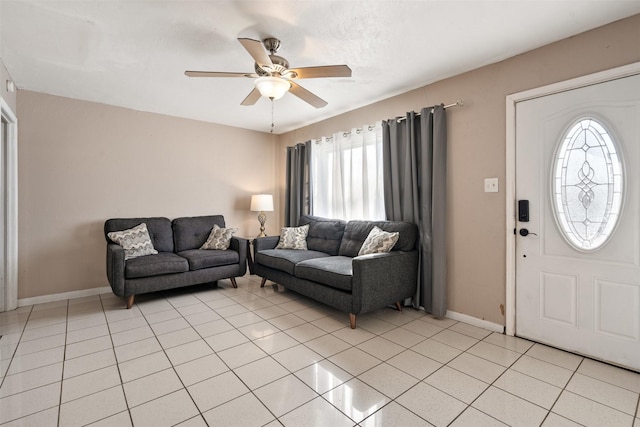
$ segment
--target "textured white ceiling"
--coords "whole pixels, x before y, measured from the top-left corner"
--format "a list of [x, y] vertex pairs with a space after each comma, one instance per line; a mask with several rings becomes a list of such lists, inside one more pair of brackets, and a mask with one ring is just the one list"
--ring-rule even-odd
[[261, 98], [255, 106], [244, 107], [239, 104], [253, 87], [251, 78], [206, 79], [185, 77], [184, 70], [252, 72], [254, 62], [238, 41], [238, 37], [261, 39], [272, 36], [283, 41], [278, 54], [288, 59], [292, 67], [347, 64], [354, 70], [352, 78], [297, 80], [300, 84], [328, 102], [328, 106], [317, 110], [290, 94], [275, 102], [275, 133], [282, 133], [350, 110], [538, 47], [640, 12], [640, 0], [448, 0], [288, 1], [84, 0], [0, 0], [0, 55], [18, 88], [267, 132], [271, 123], [271, 102]]

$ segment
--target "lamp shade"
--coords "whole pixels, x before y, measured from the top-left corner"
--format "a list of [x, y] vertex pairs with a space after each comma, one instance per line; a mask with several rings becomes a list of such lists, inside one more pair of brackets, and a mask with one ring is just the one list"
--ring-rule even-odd
[[273, 211], [273, 199], [272, 195], [268, 194], [260, 194], [256, 195], [252, 195], [251, 200], [251, 204], [250, 211]]
[[285, 79], [279, 77], [271, 76], [264, 76], [256, 79], [254, 83], [255, 86], [263, 97], [274, 99], [279, 99], [289, 90], [291, 86], [290, 82]]

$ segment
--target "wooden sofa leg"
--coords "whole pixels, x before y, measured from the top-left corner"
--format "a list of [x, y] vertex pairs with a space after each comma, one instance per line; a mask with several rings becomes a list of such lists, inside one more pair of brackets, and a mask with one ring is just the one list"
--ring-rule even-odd
[[261, 286], [261, 288], [265, 286], [267, 279], [263, 277], [261, 283], [260, 288]]
[[237, 285], [236, 279], [233, 277], [231, 277], [230, 280], [234, 288], [235, 288], [239, 287]]
[[402, 306], [401, 301], [400, 303], [399, 301], [395, 303], [395, 306], [398, 311], [402, 311]]
[[134, 303], [134, 301], [135, 295], [128, 295], [126, 301], [126, 308], [130, 310]]
[[356, 316], [355, 314], [349, 313], [350, 325], [351, 329], [356, 329]]

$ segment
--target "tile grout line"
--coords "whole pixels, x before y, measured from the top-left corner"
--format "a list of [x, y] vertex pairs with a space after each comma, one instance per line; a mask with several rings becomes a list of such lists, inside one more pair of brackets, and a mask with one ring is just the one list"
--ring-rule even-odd
[[[176, 367], [173, 362], [169, 356], [166, 352], [166, 350], [158, 338], [158, 336], [143, 311], [139, 309], [142, 316], [153, 334], [153, 336], [160, 347], [162, 352], [169, 362], [172, 370], [180, 382], [183, 388], [191, 400], [191, 401], [198, 412], [199, 417], [200, 416], [207, 426], [209, 425], [204, 416], [187, 387], [184, 383], [182, 379], [176, 370]], [[166, 296], [165, 292], [161, 292], [162, 298], [179, 314], [182, 319], [189, 323], [184, 317], [176, 308]], [[157, 400], [176, 392], [175, 390], [165, 394], [157, 397], [149, 401], [141, 403], [138, 407], [149, 403], [155, 400]], [[132, 382], [148, 376], [153, 375], [159, 372], [163, 372], [165, 370], [161, 370], [133, 380], [129, 382]], [[132, 425], [136, 425], [133, 422], [133, 418], [131, 414], [131, 409], [127, 402], [127, 407], [128, 407], [131, 418]], [[147, 355], [141, 356], [142, 357], [149, 356]], [[156, 312], [149, 314], [154, 314], [158, 312]], [[201, 339], [204, 339], [199, 335]], [[194, 418], [198, 415], [190, 418]], [[123, 389], [124, 387], [124, 381], [123, 384]], [[126, 399], [126, 392], [125, 397]]]
[[[578, 371], [586, 359], [587, 360], [595, 360], [581, 355], [582, 359], [563, 388], [551, 409], [553, 409], [563, 392], [570, 393], [595, 403], [606, 407], [621, 414], [630, 415], [632, 419], [632, 426], [636, 416], [640, 402], [640, 395], [639, 393], [594, 377], [585, 374]], [[567, 389], [567, 387], [576, 374], [585, 376], [592, 379], [617, 388], [639, 395], [634, 414], [630, 414], [619, 409], [611, 406], [601, 401], [596, 400], [573, 391]], [[618, 369], [624, 369], [623, 367]]]
[[[381, 411], [388, 406], [393, 402], [399, 405], [417, 417], [423, 420], [428, 423], [428, 421], [410, 409], [400, 404], [397, 400], [398, 398], [407, 393], [414, 388], [424, 381], [410, 374], [405, 372], [408, 375], [419, 381], [408, 389], [394, 398], [385, 394], [383, 391], [379, 390], [363, 381], [358, 377], [361, 375], [372, 370], [381, 365], [387, 363], [385, 360], [382, 360], [377, 364], [357, 375], [354, 375], [347, 371], [352, 377], [347, 382], [346, 380], [343, 384], [354, 379], [357, 379], [389, 399], [390, 400], [386, 404], [379, 408], [374, 412], [368, 415], [361, 422], [357, 422], [349, 417], [352, 421], [359, 425], [375, 414]], [[356, 345], [351, 345], [351, 347], [335, 354], [334, 356], [354, 348], [358, 349], [375, 358], [379, 360], [376, 356], [358, 347], [364, 343], [372, 340], [378, 337], [384, 338], [381, 334], [377, 334], [373, 332], [366, 329], [366, 327], [362, 327], [368, 332], [373, 334], [374, 336], [366, 340], [361, 342]], [[412, 349], [406, 346], [395, 343], [393, 343], [404, 348], [404, 350], [397, 354], [401, 354]], [[441, 368], [447, 364], [442, 364], [438, 369], [425, 377], [425, 379], [429, 376], [441, 369]], [[335, 407], [332, 403], [327, 400], [322, 394], [321, 397], [331, 405]], [[405, 329], [401, 326], [395, 325], [391, 330], [400, 328]], [[429, 336], [417, 343], [416, 345], [429, 339]], [[341, 385], [341, 384], [333, 388], [327, 391], [333, 390]], [[341, 338], [336, 337], [331, 333], [327, 333], [338, 339]], [[337, 408], [340, 412], [344, 413]], [[326, 357], [325, 360], [329, 360]], [[329, 361], [330, 363], [334, 362]], [[439, 363], [441, 362], [435, 361]], [[347, 417], [349, 416], [345, 414]]]
[[[422, 355], [442, 365], [439, 368], [427, 375], [425, 378], [421, 379], [412, 375], [408, 373], [406, 374], [418, 380], [418, 382], [408, 389], [399, 395], [394, 398], [386, 395], [381, 391], [376, 389], [372, 386], [369, 386], [376, 390], [390, 399], [388, 403], [373, 413], [366, 417], [363, 421], [380, 411], [385, 407], [394, 402], [402, 407], [406, 410], [412, 413], [419, 418], [427, 422], [428, 423], [429, 421], [425, 419], [410, 409], [402, 405], [401, 403], [397, 402], [397, 399], [406, 394], [413, 389], [422, 383], [426, 384], [428, 386], [432, 387], [441, 392], [462, 403], [468, 406], [464, 410], [457, 415], [449, 424], [455, 422], [455, 420], [471, 406], [471, 404], [467, 404], [456, 397], [429, 384], [425, 383], [425, 380], [439, 371], [444, 367], [450, 362], [456, 358], [461, 354], [466, 353], [467, 350], [464, 350], [459, 354], [448, 362], [446, 363], [442, 363], [438, 361], [427, 356]], [[401, 345], [405, 350], [398, 354], [401, 354], [407, 351], [415, 351], [411, 349], [419, 344], [424, 342], [432, 338], [436, 335], [445, 330], [449, 329], [454, 326], [461, 322], [457, 322], [457, 321], [447, 327], [441, 328], [442, 330], [435, 333], [428, 337], [425, 337], [424, 339], [410, 347], [406, 347]], [[472, 336], [464, 334], [464, 333], [453, 330], [452, 331], [471, 338], [478, 340], [475, 344], [471, 346], [476, 345], [478, 342], [482, 341]], [[387, 362], [382, 360], [382, 363], [375, 366], [364, 372], [359, 375], [361, 375], [369, 371], [382, 364]], [[439, 343], [451, 347], [449, 344], [438, 341], [439, 340], [433, 340]], [[363, 342], [369, 341], [377, 337], [383, 337], [378, 334], [374, 334], [375, 336], [369, 340]], [[393, 325], [396, 327], [393, 329], [401, 328], [407, 330], [401, 326], [404, 325], [397, 326], [399, 325]], [[455, 369], [456, 368], [448, 367], [451, 369]], [[358, 378], [358, 376], [354, 376], [354, 378]], [[458, 371], [465, 375], [465, 373]], [[356, 345], [352, 347], [357, 347]], [[357, 345], [363, 344], [361, 343]], [[370, 355], [374, 357], [374, 355]]]
[[[563, 416], [554, 412], [553, 411], [553, 409], [556, 405], [562, 395], [565, 391], [570, 392], [570, 391], [566, 389], [569, 384], [577, 372], [580, 366], [581, 366], [585, 359], [583, 357], [579, 364], [576, 367], [556, 398], [550, 408], [548, 412], [543, 421], [544, 422], [548, 418], [549, 414], [553, 413], [566, 419], [567, 418]], [[532, 357], [534, 356], [530, 356], [528, 357]]]
[[[167, 298], [167, 302], [180, 314], [181, 318], [185, 320], [196, 333], [200, 338], [211, 350], [216, 357], [218, 357], [228, 370], [212, 377], [207, 378], [197, 383], [191, 385], [198, 384], [221, 375], [227, 372], [232, 372], [239, 381], [253, 394], [253, 392], [244, 382], [237, 374], [234, 369], [231, 368], [224, 359], [222, 359], [206, 340], [194, 327], [174, 305]], [[179, 379], [185, 390], [194, 404], [198, 411], [200, 416], [208, 426], [209, 424], [204, 416], [204, 414], [200, 408], [199, 408], [187, 386], [184, 383], [178, 372], [175, 369], [176, 367], [167, 354], [165, 353], [165, 355], [169, 361], [176, 375]], [[230, 324], [234, 329], [232, 330], [238, 330], [235, 326], [231, 324], [222, 316], [214, 309], [210, 307], [196, 296], [196, 299], [200, 302], [205, 304], [212, 311], [217, 315], [223, 320]], [[244, 393], [242, 395], [224, 402], [219, 405], [213, 407], [204, 412], [207, 412], [247, 394], [249, 393]], [[270, 413], [274, 416], [274, 419], [278, 420], [274, 413]], [[271, 412], [266, 406], [264, 407]], [[152, 327], [152, 331], [156, 334]], [[235, 305], [238, 303], [234, 301]], [[164, 347], [161, 346], [165, 352]], [[207, 357], [206, 355], [201, 358]], [[199, 358], [192, 360], [198, 360]], [[211, 336], [218, 335], [215, 334]], [[258, 397], [254, 395], [256, 398]]]
[[[275, 415], [271, 409], [255, 394], [254, 390], [245, 383], [238, 375], [234, 370], [238, 368], [232, 369], [230, 367], [230, 369], [242, 383], [249, 391], [269, 412], [273, 416], [275, 420], [279, 422], [279, 418], [283, 417], [285, 415], [295, 410], [313, 400], [317, 398], [322, 396], [314, 390], [305, 383], [305, 386], [309, 388], [314, 393], [319, 396], [317, 396], [310, 400], [292, 409], [279, 417]], [[282, 367], [289, 373], [283, 377], [278, 378], [266, 384], [261, 385], [260, 387], [256, 388], [256, 390], [260, 388], [264, 387], [277, 381], [289, 375], [293, 375], [296, 379], [300, 379], [295, 375], [295, 373], [291, 371], [283, 365], [276, 359], [274, 358], [272, 354], [266, 352], [264, 353], [268, 355], [267, 356], [248, 363], [240, 366], [237, 368], [244, 366], [246, 366], [259, 360], [260, 360], [264, 359], [268, 357], [269, 358]], [[296, 339], [287, 334], [286, 334], [286, 330], [282, 330], [274, 325], [278, 330], [278, 331], [283, 333], [298, 342], [298, 345], [305, 345]], [[230, 325], [233, 326], [235, 330], [239, 332], [246, 337], [246, 335], [239, 331], [239, 329], [234, 325]], [[255, 345], [254, 341], [249, 338], [249, 342], [254, 344]], [[243, 344], [240, 344], [235, 346], [229, 347], [232, 348], [236, 347]], [[293, 313], [289, 313], [282, 315], [284, 316]], [[263, 321], [267, 321], [268, 323], [268, 320], [263, 318]], [[274, 304], [275, 306], [279, 306], [279, 304]], [[218, 354], [212, 349], [216, 355]], [[289, 349], [285, 349], [281, 351], [285, 351]], [[220, 359], [226, 364], [222, 358]], [[260, 322], [254, 322], [256, 323], [251, 323], [253, 324], [258, 323]], [[247, 325], [243, 325], [246, 326], [250, 326], [251, 324]], [[217, 407], [221, 406], [223, 404], [216, 406]], [[274, 332], [274, 334], [269, 335], [273, 335], [278, 332]], [[249, 311], [253, 312], [253, 309]], [[280, 316], [275, 316], [278, 317], [282, 317]], [[243, 304], [237, 303], [241, 305]], [[261, 337], [259, 338], [263, 338], [265, 337]], [[263, 350], [261, 349], [261, 351], [265, 351]], [[257, 315], [260, 317], [262, 316]], [[225, 349], [226, 350], [230, 348]]]
[[[308, 365], [299, 369], [299, 370], [294, 372], [290, 370], [276, 359], [272, 354], [265, 352], [268, 356], [258, 359], [259, 361], [268, 357], [276, 363], [281, 366], [289, 373], [282, 377], [276, 379], [260, 386], [256, 390], [267, 386], [267, 385], [275, 383], [277, 381], [290, 375], [304, 383], [305, 387], [311, 390], [315, 395], [311, 400], [306, 401], [284, 413], [278, 417], [273, 412], [254, 392], [242, 379], [238, 377], [238, 378], [250, 391], [254, 396], [274, 417], [276, 421], [280, 422], [279, 419], [305, 405], [319, 397], [323, 399], [323, 396], [301, 380], [294, 373], [312, 365]], [[301, 345], [307, 348], [315, 353], [315, 351], [306, 346], [305, 343], [301, 342], [297, 339], [286, 332], [288, 329], [292, 329], [296, 327], [307, 323], [312, 324], [308, 321], [301, 319], [306, 321], [299, 325], [283, 330], [278, 327], [274, 325], [278, 330], [298, 343], [298, 344], [288, 348], [275, 353], [273, 354], [277, 354], [288, 350], [299, 345]], [[293, 314], [296, 312], [291, 312], [285, 309], [284, 310], [288, 312], [279, 316], [275, 316], [270, 319], [262, 319], [270, 324], [269, 320], [276, 318]], [[276, 307], [279, 307], [280, 305], [288, 303], [289, 301], [283, 303], [277, 304], [272, 304]], [[238, 367], [246, 366], [257, 361], [256, 360], [240, 366]], [[243, 335], [246, 336], [246, 335], [239, 331], [239, 329], [233, 325], [232, 326], [239, 332]], [[324, 334], [320, 336], [323, 336], [330, 334], [323, 330]], [[255, 345], [254, 340], [249, 338], [249, 342], [253, 343]], [[257, 338], [258, 339], [268, 337], [269, 335]], [[323, 357], [320, 361], [327, 360], [327, 358]], [[274, 334], [270, 334], [271, 336], [279, 332], [274, 332]], [[338, 408], [335, 409], [342, 413]], [[251, 324], [242, 326], [250, 326]], [[229, 348], [237, 347], [237, 345]], [[241, 305], [241, 303], [235, 302]], [[252, 312], [254, 310], [249, 310]], [[255, 322], [254, 324], [260, 322]], [[224, 349], [226, 350], [230, 348]]]
[[9, 374], [9, 371], [14, 360], [18, 347], [22, 341], [22, 338], [25, 332], [28, 321], [33, 311], [33, 306], [30, 307], [29, 313], [20, 332], [20, 336], [18, 339], [16, 346], [11, 355], [9, 363], [0, 383], [0, 387], [3, 385], [6, 378]]
[[[492, 415], [472, 406], [473, 404], [493, 386], [500, 390], [512, 395], [536, 406], [540, 407], [540, 406], [521, 397], [513, 394], [494, 385], [518, 360], [523, 357], [527, 353], [520, 353], [517, 359], [514, 360], [509, 366], [505, 367], [504, 371], [499, 375], [490, 383], [487, 386], [481, 393], [468, 404], [466, 409], [461, 412], [452, 420], [450, 424], [454, 422], [465, 412], [471, 407], [476, 410], [491, 418], [496, 420], [501, 423], [503, 423], [503, 421], [497, 418]], [[463, 374], [468, 375], [468, 374], [458, 370], [454, 367], [449, 366], [449, 363], [454, 360], [462, 354], [466, 353], [471, 348], [477, 344], [477, 343], [467, 349], [457, 356], [445, 365], [452, 369], [453, 369]], [[484, 341], [487, 337], [491, 335], [491, 333], [484, 338], [478, 342]], [[488, 360], [479, 356], [476, 356], [484, 360]], [[506, 350], [510, 350], [506, 348], [500, 347]], [[471, 353], [467, 353], [469, 354], [475, 356]], [[547, 408], [541, 408], [545, 410]], [[545, 417], [546, 420], [546, 414]]]
[[[244, 382], [238, 375], [235, 371], [235, 369], [253, 362], [250, 362], [244, 365], [242, 365], [232, 369], [223, 359], [219, 357], [217, 352], [212, 348], [206, 340], [199, 332], [194, 329], [194, 330], [198, 335], [202, 341], [204, 341], [207, 345], [218, 358], [220, 358], [221, 362], [228, 368], [227, 372], [232, 372], [235, 376], [250, 392], [243, 394], [244, 395], [251, 393], [258, 401], [262, 402], [255, 394], [251, 388], [246, 384]], [[171, 364], [172, 368], [176, 374], [184, 388], [187, 392], [192, 400], [199, 413], [204, 420], [204, 415], [196, 403], [192, 396], [187, 387], [184, 383], [175, 369], [176, 365], [173, 364], [173, 363], [166, 353], [166, 349], [160, 344], [161, 348], [162, 348], [165, 355]], [[185, 321], [193, 328], [193, 326], [189, 322], [184, 316], [178, 309], [179, 307], [174, 306], [168, 298], [164, 297], [167, 302], [173, 307], [173, 310], [176, 310]], [[157, 340], [157, 335], [156, 333], [148, 322], [143, 312], [141, 311], [142, 317], [143, 315]], [[222, 316], [213, 308], [209, 307], [209, 311], [210, 310], [216, 313], [221, 319], [226, 321], [226, 319]], [[210, 410], [214, 409], [233, 400], [232, 398], [231, 400], [221, 403], [221, 404], [209, 409]], [[263, 402], [263, 405], [274, 417], [274, 419], [278, 419]], [[199, 383], [215, 377], [221, 375], [222, 373], [213, 377], [207, 378], [199, 382]], [[240, 331], [234, 325], [230, 324], [234, 329], [233, 330]], [[234, 304], [242, 305], [241, 304], [234, 300]], [[293, 374], [289, 370], [283, 367], [285, 369], [291, 374]], [[267, 354], [263, 359], [271, 355]], [[196, 297], [200, 302], [204, 302], [203, 301]], [[275, 363], [279, 363], [278, 361], [274, 359]], [[230, 347], [230, 348], [237, 347], [238, 345]], [[249, 342], [253, 342], [251, 339]], [[164, 396], [159, 397], [155, 399], [157, 399]], [[201, 358], [206, 357], [205, 355]], [[218, 335], [215, 334], [211, 336]], [[206, 418], [205, 421], [206, 424]], [[220, 332], [223, 333], [225, 332]], [[196, 360], [198, 359], [193, 359]], [[189, 362], [184, 362], [187, 363]], [[196, 384], [198, 383], [193, 383]], [[237, 396], [240, 397], [242, 396]], [[147, 403], [149, 402], [144, 402]]]
[[[104, 304], [104, 300], [100, 296], [100, 305], [102, 309], [103, 316], [104, 316], [110, 341], [111, 341], [111, 350], [113, 354], [120, 381], [119, 387], [122, 393], [124, 400], [127, 412], [132, 426], [135, 425], [133, 421], [132, 415], [129, 407], [128, 400], [126, 394], [124, 390], [124, 384], [121, 371], [120, 366], [115, 350], [115, 346], [111, 332], [111, 328], [108, 317], [106, 313]], [[118, 413], [107, 416], [105, 419], [109, 417], [117, 414]], [[96, 420], [92, 422], [100, 421]]]
[[[353, 375], [347, 371], [351, 376], [351, 378], [343, 383], [337, 385], [331, 389], [328, 390], [323, 393], [319, 393], [311, 388], [305, 382], [305, 384], [316, 396], [310, 400], [302, 403], [296, 407], [293, 408], [280, 416], [282, 417], [292, 412], [314, 400], [319, 397], [328, 403], [338, 411], [344, 415], [357, 425], [360, 424], [354, 420], [326, 399], [324, 396], [327, 392], [339, 387], [343, 384], [353, 379], [357, 379], [360, 381], [357, 375]], [[311, 348], [306, 345], [306, 342], [301, 342], [297, 340], [297, 339], [286, 332], [288, 329], [292, 329], [298, 326], [301, 326], [305, 324], [309, 324], [313, 325], [313, 322], [302, 319], [306, 321], [299, 325], [283, 330], [279, 329], [279, 331], [284, 333], [288, 336], [295, 340], [298, 344], [303, 346], [315, 353], [315, 351]], [[292, 375], [299, 380], [296, 373], [303, 369], [304, 369], [312, 365], [307, 365], [301, 368], [294, 372], [290, 370], [279, 362], [278, 360], [274, 358], [272, 354], [267, 354], [269, 357], [289, 372], [289, 375]], [[323, 334], [315, 338], [314, 339], [329, 335], [330, 335], [340, 340], [340, 338], [334, 336], [333, 333], [323, 330]], [[350, 347], [340, 352], [334, 354], [333, 356], [357, 347], [356, 345], [350, 345]], [[385, 407], [394, 400], [388, 396], [372, 387], [375, 390], [379, 392], [391, 400], [382, 407]], [[320, 355], [323, 358], [319, 361], [327, 361], [330, 363], [334, 363], [329, 360], [329, 357], [327, 357]], [[373, 334], [374, 336], [368, 340], [362, 341], [365, 342], [375, 338], [380, 335], [374, 333], [370, 331], [366, 331]], [[275, 382], [284, 377], [282, 377], [261, 386], [260, 388], [264, 387]], [[363, 372], [363, 373], [368, 371], [385, 362], [381, 361], [373, 367]], [[277, 316], [273, 318], [285, 316], [291, 314], [295, 314], [295, 312], [289, 312], [286, 314], [281, 315], [283, 316]], [[274, 353], [276, 354], [282, 352], [289, 350], [284, 348], [282, 351]], [[250, 362], [241, 366], [245, 366], [254, 362]], [[327, 315], [329, 316], [324, 316], [318, 319], [326, 317], [330, 317], [332, 315]], [[266, 408], [266, 405], [256, 396], [263, 404]], [[373, 414], [374, 413], [367, 415], [367, 418]], [[280, 417], [276, 417], [276, 420], [279, 420]], [[383, 408], [379, 408], [376, 412], [377, 412]], [[378, 358], [372, 355], [371, 356], [377, 359]], [[250, 340], [251, 343], [255, 340]], [[281, 304], [277, 304], [278, 307]], [[252, 393], [254, 391], [250, 389]], [[366, 419], [366, 418], [362, 420], [364, 421]], [[302, 309], [297, 311], [304, 310]], [[312, 340], [308, 340], [308, 342]], [[357, 344], [359, 345], [363, 343]], [[244, 325], [247, 326], [249, 325]], [[360, 350], [363, 351], [365, 350]]]
[[65, 329], [64, 346], [62, 362], [62, 370], [60, 380], [60, 391], [58, 407], [57, 414], [57, 425], [60, 426], [61, 421], [62, 403], [63, 395], [64, 377], [65, 367], [67, 347], [68, 331], [69, 304], [69, 300], [67, 300], [66, 309]]
[[[32, 315], [34, 306], [32, 305], [29, 311], [29, 313], [20, 333], [20, 336], [18, 340], [15, 348], [12, 354], [6, 371], [3, 375], [2, 381], [0, 383], [0, 387], [2, 387], [8, 375], [14, 361], [15, 355], [24, 335], [26, 328], [28, 322]], [[12, 420], [7, 420], [6, 422], [16, 421], [16, 419]], [[20, 417], [19, 419], [24, 417]]]

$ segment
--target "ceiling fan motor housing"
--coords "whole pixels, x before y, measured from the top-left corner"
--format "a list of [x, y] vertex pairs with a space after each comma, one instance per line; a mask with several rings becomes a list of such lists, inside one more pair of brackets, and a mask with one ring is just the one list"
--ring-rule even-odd
[[289, 62], [284, 58], [280, 56], [273, 54], [269, 56], [273, 64], [273, 69], [270, 68], [266, 70], [261, 67], [256, 63], [254, 63], [254, 67], [257, 74], [260, 76], [277, 74], [282, 76], [286, 75], [289, 67]]
[[266, 38], [262, 40], [265, 47], [272, 55], [276, 53], [279, 49], [281, 44], [280, 40], [276, 38]]

